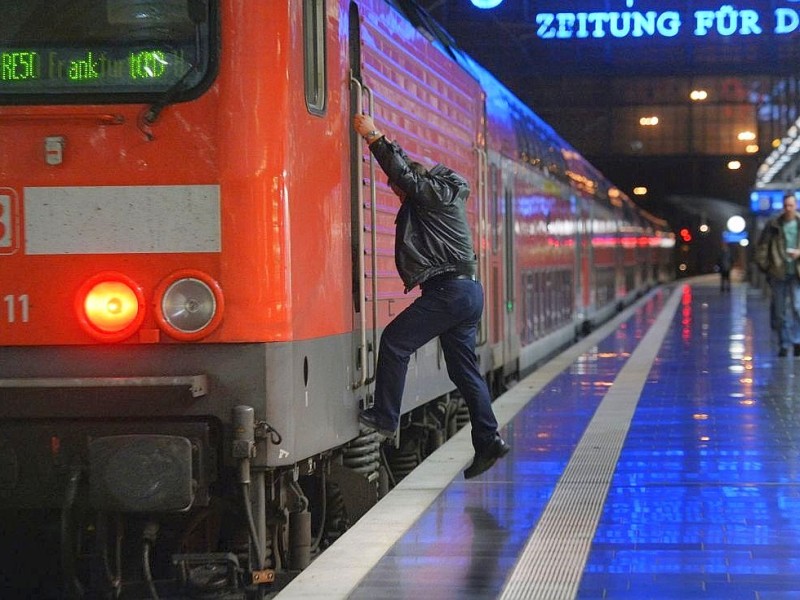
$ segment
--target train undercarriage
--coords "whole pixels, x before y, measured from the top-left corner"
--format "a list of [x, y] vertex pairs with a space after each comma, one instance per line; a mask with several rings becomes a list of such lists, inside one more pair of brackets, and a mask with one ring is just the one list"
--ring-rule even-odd
[[[282, 470], [251, 467], [256, 437], [278, 435], [254, 423], [250, 407], [235, 407], [233, 450], [237, 468], [224, 468], [218, 454], [225, 451], [215, 422], [147, 423], [148, 433], [136, 433], [136, 424], [104, 420], [58, 423], [64, 437], [52, 436], [53, 422], [4, 423], [0, 428], [0, 491], [0, 520], [3, 530], [0, 552], [3, 567], [0, 588], [3, 597], [70, 598], [152, 598], [243, 599], [266, 598], [306, 567], [422, 461], [469, 421], [465, 404], [458, 396], [448, 394], [403, 416], [397, 438], [385, 444], [376, 432], [362, 429], [360, 435], [346, 445]], [[29, 451], [48, 433], [48, 458]]]

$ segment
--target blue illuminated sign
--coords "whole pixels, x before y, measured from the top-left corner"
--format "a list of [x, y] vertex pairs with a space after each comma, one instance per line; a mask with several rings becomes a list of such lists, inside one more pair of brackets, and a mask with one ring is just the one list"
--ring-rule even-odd
[[[612, 11], [603, 10], [583, 12], [540, 12], [535, 17], [537, 38], [545, 40], [584, 39], [608, 38], [613, 39], [664, 37], [671, 38], [687, 32], [696, 37], [718, 36], [722, 37], [759, 36], [767, 34], [785, 35], [800, 31], [800, 10], [789, 6], [777, 7], [772, 10], [757, 10], [753, 8], [738, 8], [729, 3], [691, 11], [667, 10], [634, 10]], [[625, 8], [634, 9], [634, 0], [624, 0]], [[606, 8], [607, 3], [597, 0], [600, 8]], [[652, 4], [658, 9], [659, 3], [653, 0]], [[795, 4], [798, 0], [784, 0]]]
[[768, 215], [776, 212], [780, 212], [783, 208], [783, 197], [787, 190], [779, 189], [762, 189], [758, 190], [753, 190], [750, 195], [750, 209], [753, 214]]
[[481, 9], [491, 9], [496, 7], [504, 1], [502, 0], [471, 0], [473, 5]]
[[730, 244], [739, 244], [744, 241], [748, 239], [748, 235], [746, 231], [736, 233], [729, 231], [722, 231], [722, 238], [723, 242]]

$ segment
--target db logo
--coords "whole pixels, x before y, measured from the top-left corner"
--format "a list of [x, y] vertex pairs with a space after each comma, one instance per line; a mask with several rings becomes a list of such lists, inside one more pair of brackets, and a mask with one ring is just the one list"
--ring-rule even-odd
[[17, 247], [17, 218], [16, 214], [17, 210], [16, 196], [13, 190], [6, 188], [0, 188], [0, 254], [9, 254], [14, 252]]

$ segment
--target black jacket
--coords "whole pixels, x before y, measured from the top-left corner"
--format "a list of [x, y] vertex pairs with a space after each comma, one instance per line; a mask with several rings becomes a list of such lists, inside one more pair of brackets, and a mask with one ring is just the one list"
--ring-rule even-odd
[[[789, 262], [785, 240], [782, 228], [784, 218], [780, 215], [769, 220], [760, 234], [755, 251], [755, 261], [760, 270], [775, 279], [783, 279], [787, 275], [786, 266]], [[794, 267], [795, 273], [800, 278], [800, 259], [790, 262]], [[800, 235], [800, 217], [795, 217], [798, 223], [798, 232]]]
[[466, 179], [439, 163], [424, 175], [411, 168], [409, 159], [399, 145], [382, 137], [370, 145], [370, 149], [391, 183], [404, 193], [405, 197], [396, 219], [395, 258], [396, 267], [407, 292], [417, 285], [436, 275], [448, 272], [475, 275], [476, 259], [466, 211], [466, 203], [470, 190]]

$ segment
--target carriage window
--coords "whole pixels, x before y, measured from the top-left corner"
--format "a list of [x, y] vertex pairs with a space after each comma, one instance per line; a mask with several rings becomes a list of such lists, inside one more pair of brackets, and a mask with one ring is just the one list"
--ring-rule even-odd
[[169, 95], [169, 101], [194, 98], [212, 71], [212, 45], [210, 41], [214, 0], [3, 0], [0, 23], [0, 104], [141, 101]]
[[324, 112], [326, 104], [325, 35], [325, 0], [304, 0], [303, 4], [304, 66], [304, 73], [306, 104], [309, 111], [315, 114], [320, 114]]

